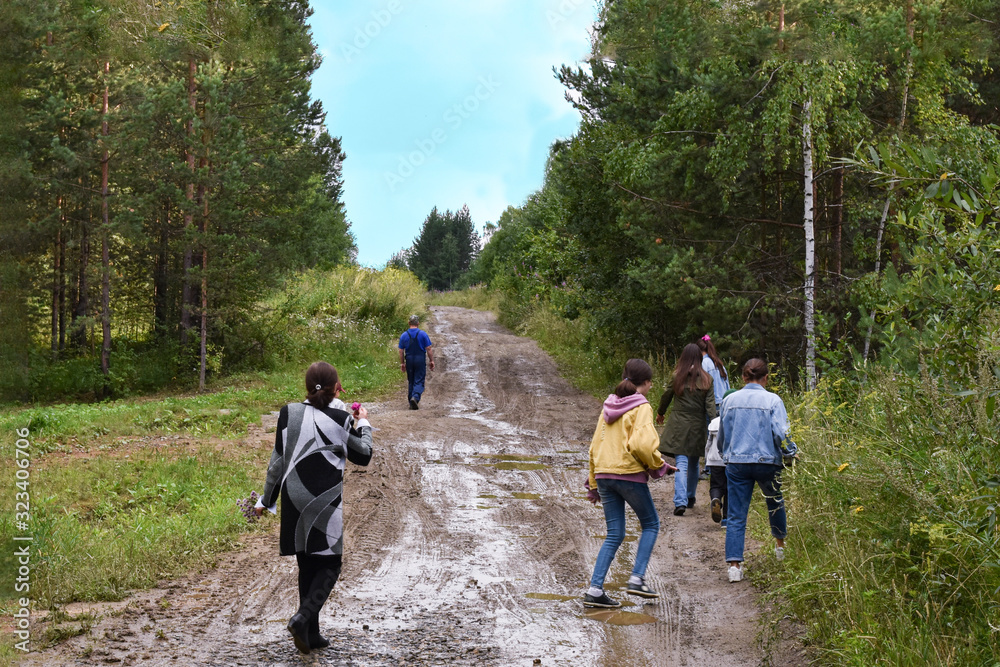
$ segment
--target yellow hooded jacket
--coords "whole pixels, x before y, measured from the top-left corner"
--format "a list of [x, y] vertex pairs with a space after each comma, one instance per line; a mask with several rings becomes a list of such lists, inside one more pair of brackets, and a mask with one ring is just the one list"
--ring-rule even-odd
[[608, 424], [605, 420], [605, 412], [602, 410], [590, 447], [589, 458], [589, 484], [591, 489], [598, 488], [595, 475], [599, 473], [626, 475], [657, 470], [663, 466], [663, 460], [658, 450], [659, 438], [654, 426], [652, 408], [648, 402], [644, 402]]

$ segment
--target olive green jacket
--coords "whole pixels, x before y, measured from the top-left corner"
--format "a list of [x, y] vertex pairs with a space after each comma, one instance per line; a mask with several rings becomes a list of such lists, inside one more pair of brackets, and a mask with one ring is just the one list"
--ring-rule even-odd
[[718, 416], [713, 389], [710, 385], [706, 390], [686, 390], [679, 396], [675, 397], [672, 387], [668, 387], [661, 397], [657, 414], [662, 416], [673, 401], [673, 406], [660, 439], [659, 452], [671, 456], [683, 455], [694, 458], [703, 456], [708, 436], [708, 422]]

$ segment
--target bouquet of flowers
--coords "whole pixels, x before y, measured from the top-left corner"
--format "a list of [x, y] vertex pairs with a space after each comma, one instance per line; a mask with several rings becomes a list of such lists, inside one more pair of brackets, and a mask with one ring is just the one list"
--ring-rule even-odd
[[258, 518], [254, 511], [259, 495], [253, 490], [248, 497], [237, 501], [236, 503], [241, 512], [247, 520], [247, 522], [252, 524]]

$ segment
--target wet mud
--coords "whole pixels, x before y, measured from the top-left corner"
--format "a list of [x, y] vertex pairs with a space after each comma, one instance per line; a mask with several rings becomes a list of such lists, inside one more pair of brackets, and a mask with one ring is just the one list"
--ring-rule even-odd
[[[331, 646], [304, 656], [297, 653], [284, 627], [297, 602], [294, 560], [277, 556], [277, 520], [269, 532], [249, 535], [240, 550], [222, 556], [218, 568], [170, 582], [113, 606], [86, 606], [97, 619], [88, 631], [25, 659], [24, 665], [207, 665], [232, 666], [351, 665], [666, 665], [731, 666], [807, 664], [794, 643], [783, 642], [778, 651], [761, 646], [757, 594], [749, 583], [728, 584], [723, 559], [724, 532], [708, 517], [707, 483], [699, 484], [698, 504], [682, 517], [673, 517], [670, 478], [651, 485], [662, 527], [646, 579], [660, 600], [628, 599], [624, 592], [640, 527], [629, 513], [628, 533], [605, 585], [609, 594], [625, 603], [620, 610], [585, 610], [580, 602], [604, 536], [603, 513], [583, 497], [589, 443], [601, 402], [572, 388], [535, 343], [501, 328], [488, 313], [440, 306], [428, 327], [435, 345], [437, 366], [418, 410], [410, 410], [402, 392], [387, 403], [368, 405], [375, 428], [375, 455], [369, 468], [348, 467], [345, 482], [345, 557], [342, 577], [323, 611], [320, 625]], [[268, 449], [270, 443], [258, 436], [255, 445]]]

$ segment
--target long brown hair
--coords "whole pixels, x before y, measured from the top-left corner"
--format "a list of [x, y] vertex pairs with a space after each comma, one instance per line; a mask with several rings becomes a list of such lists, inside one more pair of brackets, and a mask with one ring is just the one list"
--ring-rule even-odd
[[712, 379], [702, 368], [701, 364], [702, 356], [698, 345], [692, 343], [685, 346], [675, 368], [672, 388], [675, 396], [681, 396], [686, 389], [707, 390], [711, 385]]
[[723, 379], [728, 380], [728, 375], [724, 365], [720, 358], [714, 345], [707, 336], [697, 340], [696, 343], [701, 351], [705, 353], [710, 358]]
[[637, 387], [652, 379], [652, 370], [648, 363], [641, 359], [630, 359], [625, 364], [622, 375], [622, 380], [616, 387], [614, 392], [620, 399], [637, 393]]

